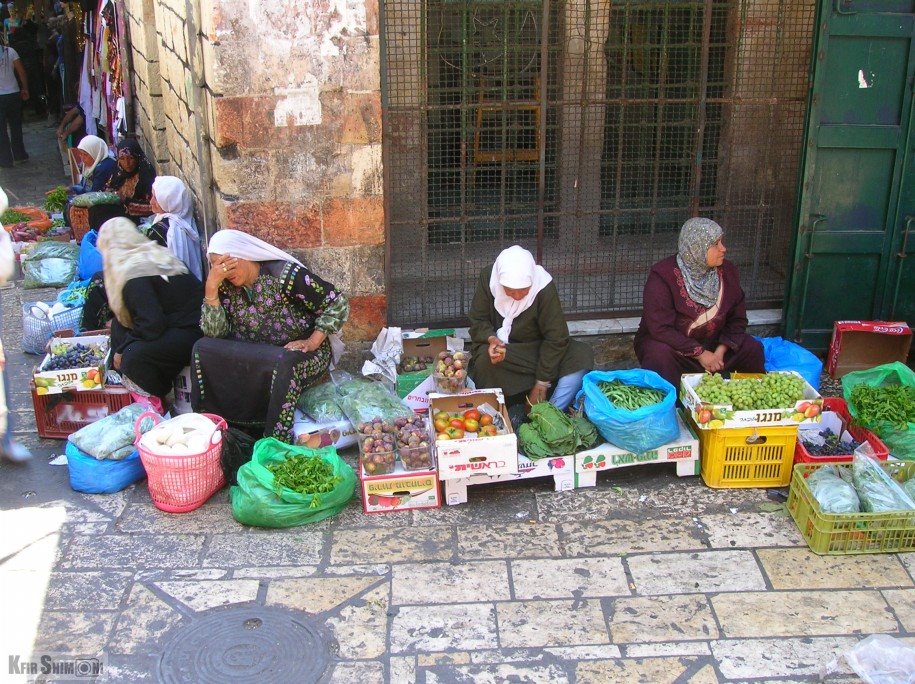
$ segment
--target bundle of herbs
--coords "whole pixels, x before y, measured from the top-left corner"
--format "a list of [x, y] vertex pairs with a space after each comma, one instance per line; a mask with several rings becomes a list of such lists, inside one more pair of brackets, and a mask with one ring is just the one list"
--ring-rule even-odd
[[335, 476], [333, 466], [318, 456], [309, 456], [302, 454], [298, 454], [277, 462], [267, 464], [267, 468], [274, 475], [274, 487], [278, 497], [285, 487], [300, 494], [313, 495], [311, 507], [315, 508], [320, 506], [320, 494], [331, 492], [342, 479], [340, 476]]

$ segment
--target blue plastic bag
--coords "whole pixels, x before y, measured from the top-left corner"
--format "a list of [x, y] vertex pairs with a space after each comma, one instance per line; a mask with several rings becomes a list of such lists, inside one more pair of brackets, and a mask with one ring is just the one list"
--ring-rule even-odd
[[[587, 417], [596, 427], [606, 441], [631, 453], [644, 453], [674, 440], [680, 435], [675, 406], [677, 396], [676, 388], [653, 371], [642, 369], [617, 371], [591, 371], [584, 376], [582, 388], [576, 398], [576, 407], [584, 398], [584, 410]], [[618, 380], [626, 384], [662, 390], [666, 394], [660, 403], [632, 411], [615, 407], [599, 388], [598, 382]]]
[[92, 494], [105, 494], [117, 492], [146, 477], [145, 470], [137, 450], [122, 460], [97, 459], [85, 453], [68, 440], [65, 450], [68, 462], [69, 476], [71, 488], [75, 491]]
[[818, 390], [823, 367], [823, 362], [810, 351], [795, 343], [780, 337], [762, 338], [757, 337], [763, 346], [765, 358], [765, 368], [766, 372], [775, 371], [796, 371], [816, 390]]
[[96, 246], [98, 234], [95, 230], [90, 230], [83, 236], [80, 247], [78, 266], [79, 279], [84, 280], [89, 279], [96, 273], [103, 270], [103, 263], [101, 254]]

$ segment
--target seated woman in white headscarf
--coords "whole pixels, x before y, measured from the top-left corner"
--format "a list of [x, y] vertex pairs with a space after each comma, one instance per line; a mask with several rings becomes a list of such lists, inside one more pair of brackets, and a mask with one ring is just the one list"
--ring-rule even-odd
[[73, 152], [80, 172], [79, 182], [70, 187], [71, 192], [78, 194], [105, 190], [107, 184], [117, 167], [117, 163], [104, 140], [94, 135], [87, 135], [80, 142]]
[[746, 332], [747, 324], [744, 293], [740, 285], [736, 266], [724, 258], [723, 228], [714, 221], [706, 218], [693, 218], [686, 221], [681, 228], [678, 243], [678, 253], [662, 260], [652, 267], [644, 288], [642, 318], [634, 341], [635, 351], [643, 368], [655, 371], [674, 386], [679, 387], [681, 374], [725, 371], [764, 372], [764, 352], [761, 344]]
[[589, 345], [570, 338], [556, 286], [548, 272], [536, 263], [532, 254], [516, 244], [500, 253], [493, 266], [484, 268], [480, 276], [469, 314], [472, 357], [470, 375], [478, 388], [501, 388], [506, 397], [527, 392], [527, 400], [532, 405], [548, 399], [559, 409], [567, 409], [581, 387], [583, 375], [593, 367], [593, 354]]
[[303, 391], [320, 381], [343, 348], [337, 335], [348, 318], [349, 306], [346, 297], [331, 284], [314, 274], [293, 256], [255, 237], [236, 230], [223, 229], [217, 232], [208, 243], [210, 270], [206, 280], [201, 325], [206, 336], [195, 344], [192, 373], [192, 405], [194, 410], [214, 413], [237, 425], [264, 426], [264, 435], [288, 442], [293, 441], [292, 427], [296, 402]]
[[111, 344], [114, 368], [119, 371], [126, 387], [134, 393], [136, 400], [149, 404], [159, 411], [163, 409], [161, 401], [172, 387], [175, 376], [189, 364], [194, 343], [203, 335], [199, 324], [203, 290], [201, 282], [187, 272], [186, 266], [161, 246], [142, 235], [132, 221], [126, 218], [113, 218], [104, 223], [99, 232], [97, 247], [103, 257], [105, 290], [114, 317], [111, 327]]
[[192, 198], [186, 186], [179, 178], [172, 176], [157, 176], [152, 184], [151, 210], [155, 213], [150, 224], [141, 226], [149, 238], [166, 247], [187, 266], [190, 273], [203, 282], [202, 254], [199, 231], [194, 219]]

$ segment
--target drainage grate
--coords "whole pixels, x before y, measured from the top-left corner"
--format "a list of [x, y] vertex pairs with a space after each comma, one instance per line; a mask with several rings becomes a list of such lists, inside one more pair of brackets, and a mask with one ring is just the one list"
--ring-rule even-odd
[[318, 681], [328, 668], [331, 656], [328, 645], [319, 627], [311, 624], [306, 616], [281, 609], [259, 606], [235, 606], [216, 609], [202, 614], [187, 625], [173, 632], [164, 648], [159, 667], [159, 681], [170, 683], [220, 684], [249, 682], [262, 684], [294, 682], [304, 684]]

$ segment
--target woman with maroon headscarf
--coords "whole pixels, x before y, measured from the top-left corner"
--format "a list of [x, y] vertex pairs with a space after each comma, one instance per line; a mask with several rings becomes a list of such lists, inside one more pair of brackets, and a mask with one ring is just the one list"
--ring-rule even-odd
[[653, 370], [675, 386], [679, 386], [680, 375], [684, 373], [733, 371], [764, 372], [764, 356], [762, 345], [746, 332], [747, 322], [744, 293], [740, 285], [736, 266], [724, 258], [726, 249], [722, 241], [723, 229], [709, 218], [692, 218], [681, 227], [677, 254], [660, 261], [652, 267], [644, 289], [642, 318], [635, 339], [635, 351], [643, 368]]

